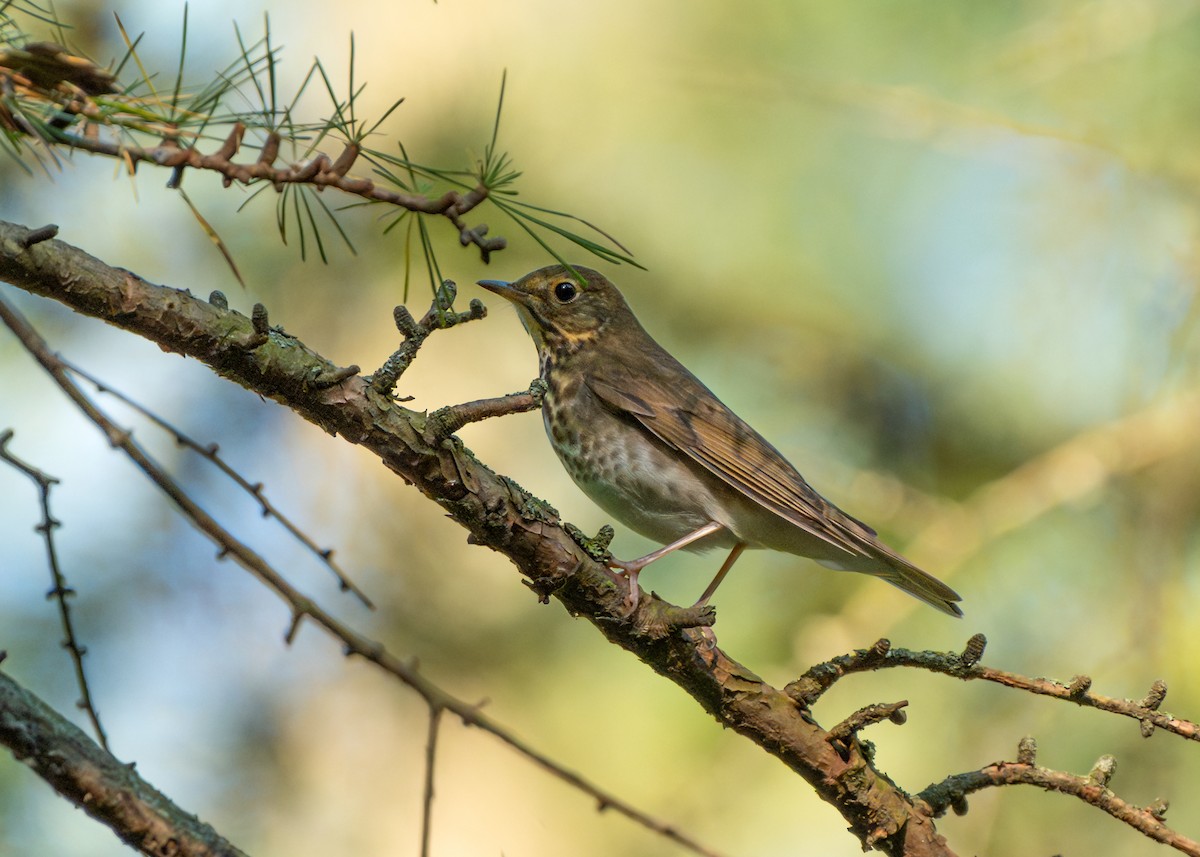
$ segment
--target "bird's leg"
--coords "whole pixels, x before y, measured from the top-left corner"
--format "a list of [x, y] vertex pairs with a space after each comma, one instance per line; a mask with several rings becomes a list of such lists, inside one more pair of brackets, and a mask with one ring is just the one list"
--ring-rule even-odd
[[[616, 569], [627, 579], [629, 587], [626, 599], [627, 615], [632, 614], [637, 609], [640, 593], [637, 580], [641, 570], [651, 563], [673, 552], [722, 529], [722, 525], [716, 522], [709, 522], [696, 530], [659, 549], [632, 561], [624, 561], [609, 557], [608, 563], [610, 567]], [[734, 552], [741, 553], [736, 547]], [[726, 565], [733, 565], [728, 560]], [[723, 572], [728, 570], [723, 568]]]
[[716, 575], [694, 606], [698, 607], [706, 605], [707, 603], [747, 546], [746, 542], [738, 542], [733, 548]]

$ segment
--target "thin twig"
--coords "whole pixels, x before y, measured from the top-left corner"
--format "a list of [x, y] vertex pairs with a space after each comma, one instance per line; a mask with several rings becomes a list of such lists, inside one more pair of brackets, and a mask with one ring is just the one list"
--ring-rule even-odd
[[78, 705], [88, 716], [101, 747], [106, 751], [110, 750], [90, 689], [84, 666], [86, 647], [80, 644], [74, 630], [68, 599], [76, 593], [69, 585], [59, 563], [53, 532], [62, 525], [50, 512], [50, 488], [60, 481], [14, 456], [7, 446], [14, 436], [11, 430], [0, 431], [0, 458], [32, 479], [38, 485], [42, 522], [34, 529], [42, 535], [46, 546], [48, 563], [53, 585], [46, 597], [56, 600], [64, 635], [64, 646], [70, 654], [80, 695]]
[[61, 364], [72, 373], [90, 382], [98, 392], [110, 395], [127, 405], [170, 434], [179, 445], [189, 448], [211, 463], [249, 495], [259, 504], [263, 517], [275, 518], [289, 534], [325, 564], [335, 576], [342, 591], [350, 591], [368, 608], [374, 609], [373, 602], [334, 561], [332, 548], [321, 548], [304, 532], [266, 498], [263, 483], [251, 483], [222, 458], [217, 444], [202, 444], [165, 419], [70, 361], [59, 357]]
[[448, 278], [436, 289], [430, 307], [420, 320], [414, 319], [410, 311], [403, 305], [396, 306], [393, 311], [393, 322], [404, 339], [398, 348], [370, 378], [371, 385], [380, 393], [391, 394], [399, 379], [411, 364], [426, 338], [435, 331], [447, 329], [471, 321], [486, 318], [487, 309], [479, 299], [471, 299], [468, 311], [457, 312], [452, 309], [457, 296], [457, 284]]
[[435, 706], [430, 708], [426, 746], [425, 775], [421, 837], [421, 857], [428, 857], [431, 838], [432, 816], [436, 760], [436, 753], [439, 735], [442, 709]]

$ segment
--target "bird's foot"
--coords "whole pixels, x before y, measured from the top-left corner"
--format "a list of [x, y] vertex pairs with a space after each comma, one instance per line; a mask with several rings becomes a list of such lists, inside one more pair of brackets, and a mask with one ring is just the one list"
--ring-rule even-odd
[[626, 593], [623, 606], [623, 617], [627, 618], [633, 615], [639, 606], [641, 590], [637, 580], [642, 567], [634, 567], [635, 563], [628, 563], [609, 557], [607, 564], [617, 572], [617, 576], [624, 579], [626, 583]]
[[564, 523], [564, 528], [573, 541], [585, 551], [590, 558], [616, 571], [618, 577], [623, 578], [627, 584], [622, 617], [627, 618], [636, 611], [640, 598], [640, 589], [637, 583], [638, 574], [646, 564], [645, 558], [628, 562], [617, 559], [610, 554], [609, 546], [615, 534], [612, 525], [603, 525], [595, 537], [589, 537], [574, 524]]

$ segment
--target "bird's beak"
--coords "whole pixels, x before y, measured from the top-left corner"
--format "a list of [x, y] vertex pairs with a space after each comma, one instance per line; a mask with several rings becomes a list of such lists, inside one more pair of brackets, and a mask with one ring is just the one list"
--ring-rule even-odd
[[510, 282], [495, 280], [481, 280], [476, 283], [488, 290], [506, 297], [512, 295], [514, 291]]
[[523, 326], [537, 342], [541, 342], [542, 336], [539, 324], [535, 321], [527, 305], [528, 297], [526, 293], [520, 289], [515, 287], [515, 283], [497, 280], [479, 280], [476, 284], [508, 300], [514, 307]]

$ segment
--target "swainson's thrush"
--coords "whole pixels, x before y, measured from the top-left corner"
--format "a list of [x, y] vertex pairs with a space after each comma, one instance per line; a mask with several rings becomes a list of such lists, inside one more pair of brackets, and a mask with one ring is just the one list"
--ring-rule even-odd
[[772, 445], [735, 414], [642, 328], [617, 288], [602, 275], [587, 268], [556, 265], [536, 270], [512, 283], [487, 279], [478, 284], [511, 301], [538, 349], [541, 377], [548, 387], [541, 405], [545, 427], [553, 448], [576, 484], [608, 514], [664, 547], [634, 561], [608, 561], [629, 579], [629, 610], [637, 609], [639, 573], [646, 565], [679, 548], [700, 551], [720, 546], [731, 552], [697, 604], [705, 604], [745, 548], [767, 548], [809, 557], [827, 566], [877, 576], [946, 613], [960, 617], [959, 595], [879, 541], [873, 530], [822, 498]]

